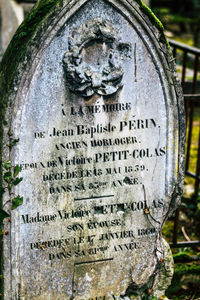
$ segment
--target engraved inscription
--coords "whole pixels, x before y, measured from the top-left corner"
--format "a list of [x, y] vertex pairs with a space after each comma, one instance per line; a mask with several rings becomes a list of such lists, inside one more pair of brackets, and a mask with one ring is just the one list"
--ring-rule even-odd
[[[74, 206], [64, 210], [59, 209], [50, 214], [46, 214], [40, 211], [34, 214], [21, 214], [21, 224], [26, 225], [43, 224], [47, 226], [51, 224], [62, 224], [65, 228], [65, 235], [52, 238], [49, 236], [49, 240], [32, 240], [29, 247], [30, 251], [44, 251], [44, 255], [48, 257], [48, 261], [67, 260], [75, 260], [75, 266], [103, 262], [114, 259], [115, 254], [126, 251], [137, 251], [145, 246], [139, 241], [150, 235], [156, 237], [160, 225], [156, 228], [138, 228], [136, 232], [127, 226], [127, 220], [120, 219], [118, 214], [125, 215], [144, 214], [146, 210], [150, 213], [156, 210], [162, 210], [164, 206], [163, 199], [128, 199], [124, 201], [116, 201], [115, 190], [131, 188], [135, 186], [143, 187], [144, 179], [149, 173], [148, 160], [161, 159], [165, 157], [167, 150], [165, 145], [160, 145], [156, 148], [146, 144], [141, 135], [146, 132], [160, 132], [159, 120], [154, 117], [144, 118], [133, 115], [126, 119], [91, 125], [81, 122], [85, 115], [121, 113], [132, 111], [133, 107], [131, 103], [117, 104], [111, 103], [107, 106], [93, 105], [71, 106], [61, 105], [61, 115], [64, 121], [70, 118], [79, 118], [79, 122], [59, 129], [55, 127], [42, 131], [34, 132], [33, 137], [39, 144], [42, 140], [53, 140], [54, 156], [52, 160], [21, 163], [21, 167], [26, 172], [39, 170], [41, 183], [48, 188], [50, 198], [64, 194], [73, 195]], [[106, 255], [106, 259], [95, 259]], [[113, 193], [104, 192], [112, 189]], [[86, 207], [79, 205], [85, 203]]]

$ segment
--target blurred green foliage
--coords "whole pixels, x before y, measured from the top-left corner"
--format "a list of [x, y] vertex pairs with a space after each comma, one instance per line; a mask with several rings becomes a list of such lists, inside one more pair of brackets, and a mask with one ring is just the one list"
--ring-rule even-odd
[[173, 29], [182, 33], [190, 33], [193, 38], [193, 46], [200, 48], [200, 0], [178, 0], [174, 1], [170, 0], [163, 0], [157, 1], [151, 0], [151, 7], [154, 12], [161, 20], [166, 28], [171, 30], [174, 24], [178, 25]]

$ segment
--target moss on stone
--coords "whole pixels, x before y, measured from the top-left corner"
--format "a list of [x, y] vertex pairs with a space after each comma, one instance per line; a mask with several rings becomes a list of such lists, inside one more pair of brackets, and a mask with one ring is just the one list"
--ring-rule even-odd
[[164, 31], [164, 27], [160, 20], [159, 20], [149, 7], [144, 4], [142, 0], [135, 0], [138, 4], [141, 10], [148, 16], [150, 20], [156, 27], [159, 30], [160, 34], [160, 42], [163, 42], [161, 43], [166, 44], [170, 51], [170, 52], [172, 56], [172, 53], [170, 45], [168, 41], [165, 36]]
[[[0, 64], [0, 188], [2, 185], [2, 159], [3, 127], [8, 125], [5, 119], [5, 115], [6, 109], [9, 104], [8, 102], [9, 96], [12, 91], [14, 87], [14, 81], [17, 77], [18, 67], [21, 62], [23, 62], [26, 53], [27, 57], [27, 52], [28, 46], [31, 41], [37, 30], [51, 13], [54, 13], [54, 9], [60, 4], [62, 0], [40, 0], [33, 8], [30, 13], [18, 29], [15, 34], [4, 55], [2, 60]], [[0, 275], [3, 271], [3, 259], [1, 254], [0, 260]], [[4, 279], [0, 278], [0, 294], [3, 294], [3, 280]], [[2, 237], [0, 237], [0, 252], [3, 253], [2, 248], [3, 242]], [[0, 208], [2, 205], [2, 198], [0, 195]], [[4, 296], [0, 296], [1, 300]]]
[[0, 108], [1, 106], [0, 115], [1, 122], [0, 137], [0, 143], [2, 140], [3, 135], [2, 128], [2, 121], [4, 121], [5, 110], [7, 106], [8, 98], [9, 93], [14, 79], [17, 73], [19, 63], [23, 61], [25, 53], [26, 53], [28, 45], [31, 40], [37, 29], [49, 14], [59, 4], [61, 0], [40, 0], [33, 8], [30, 13], [18, 29], [15, 34], [4, 55], [0, 65], [0, 87], [1, 85], [0, 94]]
[[[1, 151], [2, 151], [3, 130], [5, 111], [8, 104], [8, 97], [12, 88], [12, 84], [15, 77], [18, 69], [19, 63], [23, 61], [28, 45], [31, 40], [37, 29], [49, 14], [59, 4], [61, 0], [40, 0], [33, 8], [30, 13], [18, 29], [15, 34], [4, 55], [2, 60], [0, 64], [0, 101], [0, 121], [1, 119], [0, 128], [0, 165], [2, 164], [1, 159], [2, 155]], [[1, 168], [0, 170], [0, 185], [1, 183]]]
[[164, 29], [164, 28], [161, 22], [155, 15], [149, 7], [144, 4], [142, 0], [135, 0], [139, 5], [141, 9], [144, 13], [148, 15], [149, 18], [152, 22], [158, 29], [162, 34]]
[[[28, 42], [30, 41], [36, 30], [41, 24], [44, 20], [47, 15], [57, 6], [60, 0], [43, 0], [38, 2], [38, 4], [34, 6], [30, 13], [15, 33], [14, 37], [9, 45], [0, 65], [0, 72], [4, 71], [3, 72], [4, 76], [6, 76], [5, 81], [7, 80], [7, 86], [9, 84], [15, 74], [16, 69], [20, 60], [23, 56], [27, 48]], [[6, 66], [6, 71], [5, 69]]]

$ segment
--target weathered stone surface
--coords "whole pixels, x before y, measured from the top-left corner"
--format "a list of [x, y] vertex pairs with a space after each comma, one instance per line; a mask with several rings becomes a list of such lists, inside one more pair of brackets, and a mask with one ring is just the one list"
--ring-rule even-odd
[[[45, 2], [40, 1], [27, 22], [33, 23], [34, 18], [39, 22], [23, 41], [20, 54], [15, 59], [15, 63], [10, 59], [12, 48], [20, 43], [21, 32], [25, 32], [25, 27], [19, 30], [2, 63], [0, 78], [3, 87], [2, 100], [7, 104], [4, 128], [4, 143], [6, 143], [6, 133], [9, 128], [20, 141], [13, 151], [12, 158], [14, 164], [21, 164], [23, 181], [15, 191], [24, 197], [24, 203], [12, 214], [11, 235], [5, 238], [5, 295], [5, 299], [77, 299], [129, 299], [133, 294], [139, 299], [150, 290], [159, 296], [163, 291], [158, 282], [166, 276], [170, 278], [172, 274], [166, 247], [162, 242], [161, 229], [168, 215], [177, 205], [181, 191], [183, 175], [184, 131], [182, 96], [169, 50], [158, 22], [151, 22], [152, 15], [146, 15], [136, 1], [114, 0], [66, 1], [49, 1], [49, 7], [45, 6]], [[16, 68], [8, 74], [5, 72], [8, 62]], [[45, 7], [47, 11], [42, 19], [41, 15]], [[4, 150], [4, 160], [7, 154]], [[10, 80], [4, 82], [5, 77]]]
[[3, 51], [5, 51], [13, 36], [18, 27], [21, 23], [23, 20], [24, 16], [23, 12], [23, 8], [13, 0], [1, 0], [0, 4], [1, 10], [1, 19], [2, 23], [1, 28], [1, 37], [2, 47]]
[[66, 83], [70, 90], [84, 97], [90, 97], [96, 93], [98, 95], [112, 95], [122, 88], [122, 83], [121, 83], [124, 73], [122, 66], [123, 60], [131, 57], [131, 46], [127, 43], [119, 43], [120, 37], [118, 31], [112, 25], [112, 24], [101, 18], [96, 18], [84, 24], [72, 31], [72, 33], [69, 37], [69, 50], [65, 53], [63, 61], [66, 78]]
[[153, 287], [154, 295], [158, 298], [164, 295], [167, 288], [170, 286], [171, 282], [174, 272], [173, 266], [174, 266], [173, 258], [171, 250], [167, 242], [163, 239], [162, 240], [163, 248], [164, 256], [163, 254], [164, 259], [163, 263], [160, 263], [160, 267], [158, 272], [155, 278]]

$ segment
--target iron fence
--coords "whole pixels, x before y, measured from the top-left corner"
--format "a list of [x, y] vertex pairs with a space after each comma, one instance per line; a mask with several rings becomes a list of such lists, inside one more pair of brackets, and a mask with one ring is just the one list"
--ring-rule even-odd
[[[199, 191], [200, 179], [200, 82], [198, 79], [200, 68], [199, 59], [200, 61], [200, 49], [193, 47], [188, 46], [184, 44], [173, 40], [169, 40], [174, 56], [177, 60], [177, 64], [180, 68], [181, 74], [181, 82], [183, 90], [184, 96], [186, 119], [186, 156], [185, 171], [185, 175], [190, 177], [194, 179], [194, 192], [192, 196], [193, 202], [197, 199]], [[173, 247], [192, 247], [198, 245], [200, 245], [200, 241], [183, 242], [179, 243], [177, 241], [177, 236], [179, 221], [179, 217], [180, 209], [177, 209], [175, 215], [174, 223], [173, 242], [171, 245]], [[198, 129], [198, 133], [196, 154], [197, 156], [195, 168], [191, 171], [190, 166], [191, 162], [192, 144], [194, 137], [193, 133], [194, 129], [194, 125]], [[189, 80], [187, 74], [187, 73], [189, 70]]]
[[[186, 45], [175, 41], [169, 40], [171, 46], [173, 50], [173, 54], [176, 59], [177, 55], [177, 51], [182, 52], [182, 55], [180, 55], [182, 58], [181, 67], [182, 67], [181, 80], [184, 95], [186, 118], [187, 133], [186, 140], [187, 140], [186, 147], [186, 158], [185, 171], [186, 175], [191, 177], [195, 179], [194, 193], [194, 197], [198, 196], [200, 180], [200, 119], [200, 81], [198, 81], [198, 74], [200, 70], [200, 66], [199, 62], [200, 58], [200, 49], [192, 47]], [[196, 171], [191, 173], [190, 168], [191, 149], [193, 133], [194, 122], [198, 122], [199, 130], [199, 136], [198, 141], [197, 154]], [[192, 72], [192, 77], [190, 81], [187, 81], [186, 74], [188, 69]], [[198, 117], [197, 121], [194, 118], [194, 116], [197, 111]]]

